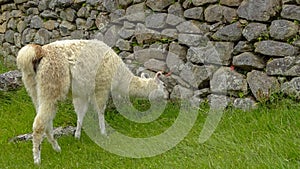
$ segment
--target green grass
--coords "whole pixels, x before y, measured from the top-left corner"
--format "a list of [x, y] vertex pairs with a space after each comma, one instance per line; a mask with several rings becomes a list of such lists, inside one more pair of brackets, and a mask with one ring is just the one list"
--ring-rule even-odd
[[[32, 142], [23, 142], [11, 143], [7, 141], [13, 137], [21, 134], [31, 132], [31, 127], [35, 114], [33, 106], [30, 99], [27, 95], [25, 89], [8, 93], [0, 93], [0, 144], [1, 148], [0, 155], [0, 168], [97, 168], [221, 168], [300, 168], [300, 107], [298, 103], [294, 101], [286, 99], [281, 100], [265, 105], [260, 105], [257, 109], [250, 112], [245, 112], [229, 108], [224, 114], [221, 121], [212, 137], [208, 141], [203, 144], [198, 144], [198, 137], [207, 116], [208, 109], [206, 105], [200, 110], [196, 123], [186, 138], [174, 148], [160, 155], [153, 157], [138, 159], [123, 157], [108, 152], [97, 146], [83, 131], [81, 140], [77, 140], [72, 136], [64, 136], [58, 139], [58, 141], [62, 149], [62, 153], [57, 153], [53, 151], [51, 145], [45, 140], [42, 145], [42, 163], [40, 167], [33, 166], [32, 156]], [[173, 102], [168, 104], [166, 111], [163, 113], [159, 119], [149, 124], [138, 124], [128, 121], [118, 113], [112, 106], [108, 106], [106, 114], [106, 120], [117, 130], [125, 134], [136, 137], [145, 137], [158, 134], [162, 132], [172, 125], [178, 114], [179, 105]], [[62, 126], [75, 125], [76, 117], [70, 99], [59, 105], [59, 110], [54, 122], [54, 126]], [[148, 106], [147, 103], [136, 101], [135, 104], [139, 104], [141, 108]]]

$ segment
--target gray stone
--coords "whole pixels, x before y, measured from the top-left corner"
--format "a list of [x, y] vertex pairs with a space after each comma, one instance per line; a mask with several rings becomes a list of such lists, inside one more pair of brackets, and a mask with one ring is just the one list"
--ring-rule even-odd
[[118, 33], [119, 34], [121, 38], [125, 39], [129, 39], [133, 36], [135, 31], [131, 29], [127, 29], [123, 27], [123, 29], [122, 27]]
[[30, 28], [36, 28], [37, 29], [42, 28], [43, 22], [43, 20], [41, 19], [42, 18], [36, 15], [32, 17], [30, 24]]
[[96, 16], [95, 24], [97, 28], [101, 31], [106, 29], [107, 28], [110, 21], [109, 17], [104, 13], [99, 13], [97, 17]]
[[219, 0], [192, 0], [193, 5], [198, 6], [204, 5], [210, 3], [214, 3], [218, 1]]
[[161, 33], [162, 37], [165, 37], [170, 40], [174, 40], [178, 39], [178, 33], [177, 29], [164, 29]]
[[183, 12], [184, 14], [183, 9], [180, 3], [178, 2], [173, 3], [175, 4], [170, 5], [170, 7], [168, 9], [168, 14], [173, 15], [180, 17], [183, 17]]
[[20, 4], [28, 1], [29, 0], [14, 0], [15, 4]]
[[205, 34], [203, 33], [205, 32], [200, 29], [200, 25], [201, 23], [197, 21], [191, 20], [192, 21], [187, 21], [183, 22], [177, 26], [176, 25], [176, 29], [181, 33], [198, 34]]
[[[1, 45], [4, 41], [4, 37], [5, 35], [4, 34], [0, 34], [0, 47]], [[1, 51], [1, 50], [0, 49], [0, 51]], [[0, 53], [0, 55], [1, 55], [1, 54]]]
[[230, 42], [209, 42], [206, 46], [202, 47], [193, 47], [189, 48], [187, 55], [187, 57], [188, 61], [199, 64], [199, 63], [206, 64], [228, 65], [229, 65], [231, 60], [232, 59], [231, 54], [232, 53], [234, 44]]
[[237, 11], [236, 9], [224, 6], [222, 6], [222, 14], [224, 19], [229, 23], [235, 22], [238, 18]]
[[131, 51], [132, 47], [131, 49], [131, 43], [129, 41], [121, 39], [119, 39], [116, 43], [116, 48], [117, 46], [120, 50], [125, 51]]
[[17, 21], [13, 18], [12, 18], [8, 21], [7, 26], [8, 29], [16, 30], [17, 26]]
[[55, 7], [61, 8], [65, 8], [71, 6], [73, 4], [74, 0], [56, 0], [56, 4]]
[[263, 102], [268, 100], [273, 92], [275, 92], [279, 91], [280, 86], [276, 78], [268, 76], [266, 73], [260, 71], [254, 70], [248, 73], [247, 74], [247, 81], [251, 90], [252, 93], [258, 101], [262, 101]]
[[243, 0], [220, 0], [220, 4], [228, 6], [232, 6], [237, 7], [240, 5]]
[[43, 28], [42, 28], [38, 30], [34, 38], [34, 43], [42, 45], [47, 44], [50, 42], [51, 33], [47, 30]]
[[206, 97], [210, 94], [211, 94], [210, 88], [205, 88], [198, 90], [194, 91], [194, 96], [200, 97], [201, 98]]
[[146, 5], [154, 11], [161, 11], [173, 3], [173, 0], [147, 0], [146, 3]]
[[192, 90], [179, 85], [175, 85], [177, 86], [174, 86], [173, 90], [170, 96], [171, 99], [188, 99], [192, 97], [193, 96], [193, 92]]
[[292, 20], [294, 19], [300, 21], [300, 6], [294, 5], [283, 5], [281, 13], [281, 15], [283, 18], [292, 19]]
[[155, 42], [157, 40], [161, 40], [161, 33], [157, 31], [150, 29], [146, 28], [146, 26], [142, 24], [138, 23], [135, 30], [134, 36], [136, 37], [137, 41], [139, 44], [143, 44], [144, 42], [147, 43]]
[[182, 78], [174, 74], [171, 74], [170, 78], [174, 80], [175, 82], [174, 86], [178, 84], [186, 88], [191, 88], [191, 87], [188, 83], [181, 79]]
[[87, 32], [83, 30], [74, 30], [76, 31], [72, 31], [71, 34], [71, 38], [74, 39], [85, 39], [87, 36], [88, 32]]
[[300, 39], [298, 39], [294, 41], [293, 44], [295, 46], [299, 48], [300, 48]]
[[259, 1], [255, 0], [245, 0], [247, 1], [243, 1], [239, 7], [237, 12], [239, 16], [239, 17], [244, 18], [248, 20], [259, 21], [267, 21], [272, 17], [276, 15], [276, 14], [280, 9], [280, 0], [263, 0]]
[[246, 52], [239, 55], [233, 57], [233, 65], [237, 67], [239, 67], [245, 70], [258, 69], [263, 69], [265, 67], [265, 63], [264, 63], [263, 59], [258, 56], [254, 54], [249, 52]]
[[300, 76], [300, 59], [297, 57], [284, 57], [286, 58], [273, 59], [272, 61], [268, 62], [266, 69], [267, 74], [270, 75], [288, 76]]
[[118, 2], [121, 7], [126, 7], [130, 5], [133, 1], [134, 0], [119, 0], [119, 2]]
[[21, 48], [22, 47], [21, 42], [21, 37], [22, 37], [20, 33], [15, 33], [14, 36], [14, 45], [19, 48]]
[[20, 10], [13, 10], [10, 12], [10, 16], [14, 18], [20, 18], [25, 14]]
[[71, 31], [75, 30], [76, 28], [77, 27], [73, 24], [67, 21], [62, 21], [62, 22], [59, 27], [60, 32], [62, 36], [66, 36], [70, 35]]
[[273, 20], [270, 27], [270, 34], [272, 38], [279, 40], [287, 40], [292, 37], [293, 37], [297, 34], [299, 30], [299, 26], [293, 22], [286, 20]]
[[204, 12], [205, 20], [208, 22], [216, 22], [225, 20], [230, 23], [236, 20], [237, 18], [237, 14], [235, 9], [219, 5], [211, 5], [207, 7]]
[[57, 19], [58, 17], [57, 13], [54, 12], [49, 10], [46, 10], [41, 13], [41, 17], [48, 19]]
[[205, 20], [205, 21], [209, 22], [213, 22], [222, 21], [223, 17], [222, 6], [218, 5], [211, 5], [207, 7], [204, 12]]
[[295, 3], [295, 0], [282, 0], [282, 4], [284, 4]]
[[155, 59], [151, 59], [149, 60], [144, 63], [144, 67], [149, 70], [156, 71], [154, 72], [161, 71], [165, 71], [167, 68], [167, 66], [165, 62], [160, 60]]
[[136, 22], [145, 22], [146, 15], [145, 14], [145, 3], [138, 3], [140, 4], [135, 4], [131, 6], [129, 6], [126, 10], [126, 17], [129, 21]]
[[40, 0], [38, 5], [38, 9], [39, 11], [43, 11], [47, 9], [48, 9], [49, 5], [49, 4], [51, 0]]
[[255, 43], [255, 48], [256, 46], [255, 52], [270, 56], [278, 57], [285, 56], [291, 56], [295, 55], [299, 52], [298, 48], [295, 47], [287, 43], [274, 41], [270, 40], [266, 40], [268, 41], [263, 41]]
[[127, 12], [123, 9], [118, 9], [116, 10], [109, 14], [109, 15], [111, 22], [117, 22], [123, 18], [124, 18], [124, 17], [126, 13]]
[[22, 73], [20, 71], [14, 70], [15, 71], [11, 71], [1, 74], [0, 75], [0, 91], [9, 91], [19, 89], [22, 85]]
[[281, 87], [281, 91], [287, 95], [293, 98], [295, 98], [299, 99], [300, 97], [300, 77], [296, 77], [294, 78], [290, 81], [289, 82], [285, 82]]
[[43, 23], [43, 27], [48, 30], [53, 30], [57, 28], [58, 28], [59, 24], [54, 20], [49, 20]]
[[189, 0], [184, 0], [183, 4], [182, 2], [182, 7], [185, 9], [187, 9], [191, 7], [193, 5], [191, 1]]
[[8, 30], [5, 32], [5, 36], [4, 37], [6, 42], [12, 43], [13, 45], [14, 41], [14, 33], [16, 33], [12, 30]]
[[94, 6], [98, 5], [103, 1], [101, 0], [86, 0], [86, 3], [91, 5]]
[[33, 39], [35, 35], [36, 31], [35, 29], [26, 28], [23, 32], [22, 35], [22, 45], [25, 45], [31, 42], [32, 42]]
[[195, 8], [191, 8], [184, 11], [184, 17], [194, 19], [203, 20], [204, 11], [202, 7], [193, 7]]
[[0, 33], [5, 33], [6, 31], [7, 23], [5, 22], [1, 25], [0, 26]]
[[189, 46], [205, 46], [209, 40], [209, 38], [205, 36], [201, 35], [191, 34], [184, 34], [180, 33], [179, 35], [178, 33], [178, 40], [180, 44], [183, 44]]
[[86, 25], [87, 21], [86, 20], [81, 18], [77, 18], [76, 21], [76, 25], [77, 29], [82, 30], [87, 30], [87, 23]]
[[166, 63], [169, 70], [171, 72], [177, 75], [178, 75], [181, 70], [182, 70], [184, 63], [184, 62], [178, 55], [178, 54], [173, 53], [169, 51], [169, 52], [166, 59]]
[[15, 3], [11, 3], [9, 4], [5, 4], [1, 5], [1, 11], [10, 11], [16, 9], [17, 9], [16, 4]]
[[91, 39], [96, 39], [102, 41], [103, 41], [104, 37], [104, 35], [100, 32], [96, 32], [96, 33], [91, 35]]
[[212, 93], [217, 94], [226, 94], [235, 96], [239, 96], [240, 93], [244, 94], [243, 95], [247, 94], [247, 89], [248, 91], [246, 77], [243, 75], [233, 70], [232, 70], [228, 67], [221, 67], [214, 73], [212, 78], [210, 81], [210, 88]]
[[265, 24], [259, 23], [251, 23], [247, 25], [244, 29], [242, 33], [245, 38], [249, 41], [255, 40], [259, 38], [260, 37], [268, 35], [268, 33], [267, 26]]
[[211, 110], [223, 110], [231, 103], [231, 99], [228, 96], [224, 95], [220, 95], [212, 94], [208, 96], [209, 105]]
[[171, 44], [170, 42], [169, 48], [169, 52], [172, 53], [177, 54], [175, 55], [179, 56], [179, 58], [185, 61], [186, 59], [187, 49], [186, 47], [181, 45], [176, 42], [172, 42]]
[[244, 110], [245, 111], [249, 111], [254, 109], [257, 108], [255, 100], [254, 100], [251, 98], [236, 98], [233, 102], [233, 107]]
[[172, 26], [175, 26], [185, 21], [185, 19], [181, 17], [171, 14], [168, 14], [166, 19], [166, 23]]
[[149, 49], [145, 49], [139, 50], [134, 52], [134, 57], [137, 62], [143, 64], [147, 61], [151, 59], [165, 60], [166, 58], [166, 52], [163, 50], [162, 49], [148, 48]]
[[146, 17], [145, 22], [146, 27], [150, 28], [154, 28], [159, 29], [165, 28], [166, 24], [166, 22], [167, 14], [163, 13], [155, 13], [153, 14], [152, 14]]
[[109, 13], [110, 11], [110, 13], [117, 9], [117, 1], [113, 0], [102, 0], [102, 4]]
[[188, 62], [183, 66], [182, 70], [179, 75], [181, 79], [182, 79], [194, 88], [197, 89], [202, 86], [203, 86], [209, 81], [211, 74], [211, 73], [206, 65], [202, 66], [194, 65], [192, 63]]
[[20, 33], [22, 33], [25, 29], [27, 27], [27, 23], [26, 22], [21, 20], [21, 22], [20, 20], [17, 24], [17, 31]]
[[244, 41], [239, 41], [237, 45], [234, 47], [233, 52], [232, 54], [235, 55], [245, 52], [250, 52], [254, 51], [254, 47], [250, 42]]
[[118, 34], [118, 33], [120, 29], [118, 26], [114, 25], [112, 26], [105, 32], [103, 41], [109, 46], [111, 47], [115, 46], [116, 43], [118, 39], [120, 39], [119, 35]]
[[60, 18], [64, 20], [66, 20], [72, 22], [75, 20], [76, 16], [76, 12], [75, 10], [71, 8], [68, 8], [60, 12]]
[[212, 37], [214, 40], [229, 41], [237, 41], [241, 39], [242, 35], [242, 27], [240, 23], [238, 22], [231, 24], [224, 27], [220, 29], [215, 33], [214, 33]]
[[38, 8], [30, 8], [26, 11], [26, 15], [39, 15], [40, 14], [38, 10]]
[[84, 6], [80, 8], [77, 12], [77, 17], [82, 17], [83, 18], [87, 16], [88, 10], [87, 12], [88, 9]]

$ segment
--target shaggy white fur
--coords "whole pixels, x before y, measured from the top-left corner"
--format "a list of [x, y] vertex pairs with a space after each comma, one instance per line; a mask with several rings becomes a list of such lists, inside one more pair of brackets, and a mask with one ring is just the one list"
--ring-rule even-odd
[[[55, 151], [61, 150], [57, 142], [53, 136], [53, 127], [52, 122], [55, 116], [57, 107], [57, 102], [65, 98], [69, 91], [70, 85], [72, 88], [73, 104], [77, 115], [77, 128], [75, 134], [75, 138], [80, 138], [82, 123], [90, 102], [98, 113], [100, 130], [102, 134], [106, 134], [105, 126], [104, 113], [106, 105], [112, 86], [118, 87], [120, 91], [126, 91], [126, 86], [122, 85], [126, 81], [129, 85], [129, 94], [138, 97], [148, 97], [152, 91], [157, 90], [164, 92], [164, 97], [167, 98], [167, 93], [164, 88], [163, 82], [159, 80], [160, 71], [154, 78], [140, 78], [133, 75], [121, 59], [112, 49], [102, 42], [97, 40], [65, 40], [55, 42], [42, 46], [30, 44], [22, 48], [19, 52], [17, 58], [17, 64], [23, 75], [22, 79], [28, 92], [31, 97], [37, 112], [33, 125], [33, 151], [34, 163], [39, 164], [41, 160], [40, 154], [41, 152], [40, 148], [44, 132]], [[145, 77], [144, 73], [142, 76]]]

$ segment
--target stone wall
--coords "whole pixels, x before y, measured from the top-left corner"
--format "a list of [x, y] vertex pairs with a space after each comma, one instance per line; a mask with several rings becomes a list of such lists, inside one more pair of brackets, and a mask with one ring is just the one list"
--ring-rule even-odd
[[29, 43], [45, 44], [62, 39], [97, 39], [102, 40], [115, 49], [132, 71], [136, 74], [143, 72], [152, 73], [161, 70], [168, 72], [170, 76], [165, 76], [163, 80], [167, 83], [171, 98], [183, 97], [196, 101], [200, 101], [204, 98], [224, 99], [229, 98], [234, 106], [246, 109], [253, 106], [255, 102], [268, 100], [271, 92], [282, 91], [292, 96], [298, 96], [300, 89], [300, 61], [299, 57], [300, 39], [299, 23], [300, 19], [300, 0], [158, 0], [40, 0], [0, 0], [1, 9], [0, 20], [0, 55], [5, 64], [14, 63], [16, 54], [21, 47]]

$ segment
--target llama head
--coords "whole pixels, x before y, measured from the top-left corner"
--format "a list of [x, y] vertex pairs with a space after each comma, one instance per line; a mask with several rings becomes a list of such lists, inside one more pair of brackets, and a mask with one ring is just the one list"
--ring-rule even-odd
[[167, 90], [166, 89], [164, 82], [160, 80], [160, 75], [161, 77], [163, 73], [160, 71], [156, 73], [154, 78], [150, 78], [150, 76], [146, 73], [142, 73], [141, 76], [142, 79], [147, 79], [148, 81], [148, 85], [152, 87], [149, 87], [154, 90], [156, 90], [160, 93], [159, 95], [163, 94], [163, 98], [166, 99], [170, 98], [169, 97], [169, 94]]

